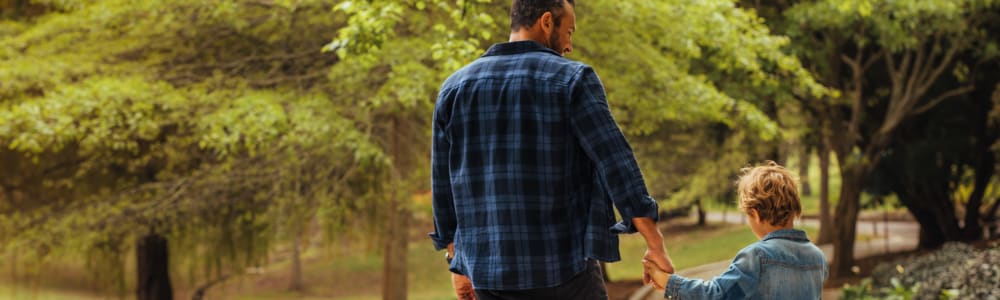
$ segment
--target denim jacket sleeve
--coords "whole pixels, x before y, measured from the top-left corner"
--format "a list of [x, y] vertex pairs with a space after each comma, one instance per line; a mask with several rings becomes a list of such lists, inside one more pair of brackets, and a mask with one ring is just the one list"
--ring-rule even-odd
[[726, 272], [707, 281], [698, 279], [689, 279], [679, 275], [671, 275], [665, 293], [665, 299], [743, 299], [746, 291], [752, 291], [759, 281], [760, 262], [752, 247], [747, 247], [740, 251], [736, 256]]

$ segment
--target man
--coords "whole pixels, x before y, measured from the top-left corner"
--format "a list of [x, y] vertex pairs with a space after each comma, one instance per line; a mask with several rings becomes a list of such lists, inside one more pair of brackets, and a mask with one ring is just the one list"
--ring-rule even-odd
[[[648, 244], [645, 259], [672, 273], [674, 269], [664, 248], [660, 231], [656, 227], [657, 205], [648, 193], [630, 146], [610, 114], [602, 84], [591, 67], [562, 57], [572, 51], [572, 35], [576, 29], [574, 0], [512, 0], [510, 42], [493, 45], [481, 58], [453, 74], [442, 86], [435, 109], [433, 127], [432, 182], [435, 231], [430, 234], [438, 251], [445, 248], [458, 299], [608, 299], [597, 261], [620, 261], [617, 234], [640, 232]], [[612, 204], [617, 208], [624, 220], [616, 225]], [[643, 273], [644, 282], [649, 283], [649, 274]]]

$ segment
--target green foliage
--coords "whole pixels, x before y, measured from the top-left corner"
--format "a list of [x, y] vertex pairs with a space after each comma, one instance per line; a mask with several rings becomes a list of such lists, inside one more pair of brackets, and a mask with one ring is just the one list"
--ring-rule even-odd
[[[870, 278], [863, 279], [857, 286], [845, 285], [842, 290], [843, 295], [840, 299], [851, 300], [872, 300], [876, 299], [897, 300], [911, 300], [917, 295], [920, 290], [920, 283], [917, 283], [912, 286], [908, 287], [904, 285], [896, 278], [891, 278], [891, 287], [885, 287], [877, 289], [873, 288], [872, 283]], [[955, 289], [947, 289], [941, 291], [937, 298], [943, 300], [958, 299], [960, 295], [959, 291]]]
[[[755, 150], [734, 146], [749, 140], [774, 140], [782, 136], [778, 124], [758, 108], [763, 99], [787, 98], [794, 95], [819, 96], [833, 93], [817, 83], [794, 57], [785, 53], [789, 39], [773, 34], [754, 13], [735, 7], [733, 0], [648, 2], [634, 1], [589, 1], [577, 5], [578, 25], [574, 50], [568, 57], [593, 65], [602, 76], [614, 114], [633, 142], [654, 195], [668, 195], [685, 186], [679, 198], [716, 197], [725, 190], [731, 180], [718, 170], [735, 170], [749, 161]], [[496, 21], [506, 19], [508, 1], [438, 1], [342, 1], [335, 10], [348, 14], [348, 23], [324, 49], [336, 52], [345, 63], [334, 65], [332, 76], [345, 97], [359, 99], [361, 105], [377, 111], [402, 109], [415, 124], [427, 124], [437, 87], [452, 72], [472, 60], [509, 29]], [[694, 133], [683, 143], [664, 142], [677, 132], [677, 127], [710, 128], [717, 122], [746, 134], [727, 142], [733, 151], [714, 151], [691, 145], [705, 145], [704, 136]], [[720, 162], [707, 153], [740, 153]], [[426, 140], [407, 140], [407, 144], [426, 145]], [[432, 49], [428, 53], [411, 49]]]
[[[331, 234], [363, 222], [375, 228], [386, 215], [385, 200], [426, 189], [430, 114], [440, 82], [507, 35], [507, 1], [431, 0], [382, 1], [159, 1], [95, 0], [91, 1], [36, 1], [40, 14], [0, 20], [0, 161], [6, 166], [0, 173], [0, 237], [2, 254], [32, 252], [39, 259], [86, 250], [101, 265], [114, 265], [137, 237], [154, 231], [170, 238], [176, 265], [216, 276], [261, 263], [275, 244], [306, 233], [314, 222]], [[693, 173], [707, 180], [711, 157], [696, 155], [702, 147], [681, 148], [656, 140], [678, 126], [693, 129], [687, 144], [703, 144], [702, 130], [720, 124], [736, 133], [720, 142], [735, 150], [740, 141], [780, 139], [779, 124], [760, 109], [765, 100], [827, 93], [786, 50], [789, 39], [771, 33], [759, 17], [727, 0], [701, 1], [674, 0], [662, 2], [624, 1], [590, 1], [580, 4], [576, 50], [571, 57], [593, 65], [604, 78], [613, 109], [638, 149], [661, 149], [668, 154], [639, 150], [645, 171], [656, 180], [683, 182]], [[672, 173], [645, 166], [663, 166], [680, 157], [698, 157]], [[697, 186], [688, 196], [712, 190], [708, 184]], [[740, 164], [749, 157], [731, 156], [725, 163]], [[673, 192], [677, 185], [657, 190], [661, 194]]]
[[975, 26], [986, 16], [980, 13], [997, 6], [998, 2], [991, 0], [944, 0], [922, 1], [889, 1], [853, 0], [851, 1], [819, 1], [805, 2], [789, 9], [785, 14], [796, 24], [813, 29], [823, 29], [835, 34], [845, 34], [860, 45], [865, 46], [873, 43], [894, 52], [919, 47], [928, 37], [943, 36], [971, 41], [982, 40], [984, 32]]
[[272, 243], [294, 236], [319, 215], [324, 229], [343, 230], [348, 214], [377, 207], [354, 203], [375, 184], [366, 174], [380, 171], [388, 162], [381, 147], [371, 140], [365, 111], [348, 104], [326, 77], [337, 57], [321, 53], [322, 41], [315, 38], [334, 31], [343, 20], [329, 14], [333, 7], [320, 1], [220, 1], [107, 1], [37, 2], [49, 11], [32, 19], [5, 20], [0, 36], [0, 156], [4, 164], [0, 213], [0, 257], [20, 252], [20, 263], [51, 256], [90, 253], [97, 273], [124, 275], [120, 265], [136, 237], [155, 231], [170, 238], [174, 263], [211, 274], [237, 272], [266, 258]]
[[604, 79], [612, 105], [623, 109], [621, 120], [631, 134], [647, 134], [657, 130], [667, 120], [693, 122], [706, 120], [750, 129], [767, 139], [778, 135], [777, 124], [759, 110], [755, 103], [742, 98], [742, 94], [726, 94], [717, 88], [723, 83], [720, 73], [730, 79], [749, 82], [748, 87], [759, 89], [777, 86], [779, 82], [787, 81], [803, 94], [822, 93], [827, 91], [815, 82], [794, 58], [783, 53], [782, 48], [789, 42], [786, 38], [772, 35], [759, 17], [752, 13], [735, 7], [732, 1], [678, 1], [656, 2], [597, 1], [580, 5], [580, 38], [576, 44], [582, 61], [594, 64], [599, 73], [605, 74]]

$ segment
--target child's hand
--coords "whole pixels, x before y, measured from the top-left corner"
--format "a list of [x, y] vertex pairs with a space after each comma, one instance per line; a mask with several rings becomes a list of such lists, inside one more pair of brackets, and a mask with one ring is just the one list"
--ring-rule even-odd
[[668, 283], [670, 275], [661, 269], [651, 261], [643, 260], [643, 265], [646, 272], [648, 274], [652, 277], [652, 281], [655, 288], [661, 290], [665, 289]]

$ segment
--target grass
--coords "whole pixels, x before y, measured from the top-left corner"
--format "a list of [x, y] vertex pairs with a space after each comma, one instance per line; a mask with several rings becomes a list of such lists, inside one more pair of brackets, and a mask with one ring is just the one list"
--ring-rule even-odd
[[[382, 285], [381, 280], [382, 258], [380, 254], [357, 247], [336, 245], [326, 248], [309, 248], [304, 255], [303, 276], [308, 290], [304, 293], [286, 291], [289, 276], [287, 263], [277, 263], [267, 267], [262, 275], [246, 275], [235, 278], [211, 289], [206, 299], [247, 299], [251, 300], [306, 299], [381, 300]], [[671, 224], [664, 232], [667, 248], [678, 269], [729, 259], [740, 249], [757, 240], [745, 225], [729, 225], [713, 224], [703, 227], [682, 224], [678, 225]], [[416, 240], [410, 243], [408, 254], [408, 295], [411, 300], [435, 300], [454, 299], [448, 272], [440, 252], [434, 251], [428, 240]], [[29, 288], [19, 287], [0, 281], [0, 299], [67, 300], [81, 300], [104, 299], [110, 297], [94, 295], [90, 292], [58, 287], [47, 284], [41, 286], [33, 293]], [[607, 265], [611, 280], [635, 280], [641, 277], [641, 258], [645, 249], [645, 243], [640, 235], [625, 235], [620, 238], [622, 261]], [[191, 298], [190, 284], [179, 278], [175, 278], [175, 296], [179, 299]], [[807, 228], [811, 237], [815, 235], [815, 230]], [[685, 220], [677, 222], [692, 222]]]
[[28, 287], [14, 286], [13, 284], [5, 282], [0, 282], [0, 299], [19, 300], [91, 300], [104, 299], [106, 298], [81, 292], [69, 291], [63, 291], [51, 288], [41, 287], [35, 289]]
[[[304, 255], [303, 276], [308, 290], [304, 293], [286, 291], [289, 275], [288, 262], [279, 262], [267, 267], [264, 275], [247, 275], [232, 279], [210, 290], [208, 299], [242, 299], [261, 300], [284, 299], [324, 299], [369, 300], [381, 299], [382, 255], [359, 247], [343, 247], [339, 245], [321, 249], [308, 249]], [[678, 270], [708, 263], [731, 259], [738, 250], [757, 240], [747, 226], [714, 224], [704, 227], [671, 224], [664, 232], [667, 248]], [[435, 252], [425, 238], [411, 241], [408, 251], [408, 298], [415, 300], [454, 299], [448, 272], [440, 252]], [[67, 285], [66, 289], [47, 283], [33, 291], [0, 281], [0, 299], [86, 300], [103, 298]], [[640, 235], [624, 235], [620, 237], [622, 261], [607, 265], [611, 280], [635, 280], [641, 277], [641, 260], [646, 245]], [[802, 198], [804, 214], [818, 214], [818, 188], [819, 178], [818, 157], [813, 156], [808, 177], [815, 193]], [[839, 196], [840, 177], [835, 158], [831, 156], [830, 181], [831, 209]], [[413, 206], [415, 223], [429, 224], [429, 201], [417, 201]], [[176, 280], [175, 295], [181, 299], [190, 298], [190, 284]], [[739, 217], [733, 207], [727, 208], [715, 201], [708, 201], [705, 208], [717, 211], [728, 210], [731, 217]], [[797, 159], [793, 157], [788, 167], [797, 173]], [[815, 228], [805, 228], [811, 238], [817, 235]]]
[[[232, 279], [210, 290], [207, 299], [246, 299], [250, 300], [311, 299], [372, 300], [381, 299], [381, 281], [382, 259], [380, 254], [355, 247], [333, 247], [319, 249], [308, 249], [303, 266], [303, 275], [307, 289], [306, 293], [289, 292], [285, 290], [288, 280], [288, 263], [278, 263], [266, 268], [263, 275], [246, 275]], [[707, 263], [730, 259], [740, 249], [757, 240], [745, 225], [710, 224], [704, 228], [684, 224], [672, 225], [664, 231], [667, 248], [676, 266], [679, 270]], [[415, 241], [410, 244], [408, 256], [408, 299], [419, 300], [435, 300], [454, 299], [450, 278], [440, 253], [434, 251], [427, 241]], [[27, 300], [90, 300], [109, 298], [70, 288], [63, 289], [45, 283], [33, 292], [30, 288], [18, 287], [0, 281], [0, 299]], [[641, 277], [641, 259], [645, 249], [645, 243], [640, 235], [623, 235], [620, 239], [622, 260], [608, 265], [609, 276], [613, 280], [635, 280]], [[190, 290], [180, 278], [175, 278], [175, 295], [180, 299], [190, 298]], [[816, 236], [815, 228], [805, 228], [810, 236]]]
[[[307, 289], [306, 293], [285, 292], [288, 275], [287, 266], [277, 270], [268, 270], [266, 275], [256, 278], [245, 278], [240, 282], [231, 282], [222, 287], [213, 289], [209, 299], [238, 299], [261, 300], [284, 299], [315, 299], [370, 300], [381, 299], [382, 283], [381, 273], [383, 266], [381, 254], [354, 247], [340, 248], [334, 249], [318, 249], [310, 252], [303, 264], [303, 275]], [[410, 242], [408, 253], [408, 299], [425, 300], [454, 299], [450, 278], [441, 252], [435, 252], [428, 239]]]

